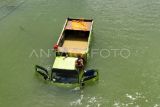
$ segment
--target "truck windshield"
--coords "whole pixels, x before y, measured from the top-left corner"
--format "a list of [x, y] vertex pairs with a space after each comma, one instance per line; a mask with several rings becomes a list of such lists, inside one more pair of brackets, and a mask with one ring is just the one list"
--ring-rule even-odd
[[51, 77], [53, 81], [63, 83], [78, 83], [78, 76], [79, 76], [77, 71], [75, 70], [70, 70], [56, 69], [52, 69], [52, 72]]

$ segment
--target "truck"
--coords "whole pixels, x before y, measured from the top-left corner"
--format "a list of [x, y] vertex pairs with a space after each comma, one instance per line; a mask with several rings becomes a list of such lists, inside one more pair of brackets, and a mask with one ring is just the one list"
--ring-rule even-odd
[[48, 80], [57, 85], [62, 86], [78, 86], [83, 87], [84, 85], [94, 81], [97, 81], [99, 76], [98, 70], [92, 69], [86, 69], [86, 66], [89, 54], [90, 46], [92, 31], [93, 23], [93, 19], [72, 18], [71, 18], [67, 18], [64, 25], [61, 33], [56, 44], [54, 46], [54, 51], [56, 56], [52, 67], [50, 71], [43, 67], [38, 65], [35, 66], [35, 70], [46, 80]]

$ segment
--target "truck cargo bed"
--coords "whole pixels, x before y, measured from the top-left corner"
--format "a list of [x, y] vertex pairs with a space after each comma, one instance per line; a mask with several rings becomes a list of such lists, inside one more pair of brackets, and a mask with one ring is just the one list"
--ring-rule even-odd
[[70, 56], [78, 57], [76, 56], [81, 55], [82, 55], [86, 57], [88, 53], [89, 49], [90, 36], [91, 34], [93, 21], [92, 19], [88, 20], [90, 19], [74, 19], [68, 18], [65, 23], [62, 31], [57, 43], [58, 49], [57, 48], [57, 53], [66, 53]]
[[87, 49], [88, 45], [88, 41], [86, 39], [80, 38], [66, 38], [64, 41], [63, 46], [62, 44], [62, 48], [68, 49], [67, 50], [68, 52], [79, 53], [85, 53]]

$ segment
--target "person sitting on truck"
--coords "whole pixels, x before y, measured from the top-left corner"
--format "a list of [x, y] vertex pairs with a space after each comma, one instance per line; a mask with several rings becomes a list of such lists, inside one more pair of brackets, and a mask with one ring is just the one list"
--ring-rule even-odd
[[80, 56], [78, 56], [78, 59], [76, 61], [76, 68], [78, 68], [82, 69], [84, 66], [84, 62], [82, 57]]

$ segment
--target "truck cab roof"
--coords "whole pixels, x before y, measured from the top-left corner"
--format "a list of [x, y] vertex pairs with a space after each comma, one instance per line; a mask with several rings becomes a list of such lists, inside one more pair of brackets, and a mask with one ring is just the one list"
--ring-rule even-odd
[[71, 70], [75, 70], [76, 69], [75, 64], [75, 63], [77, 59], [76, 57], [67, 57], [61, 56], [57, 56], [55, 59], [55, 61], [53, 65], [53, 68], [56, 69], [62, 69]]

